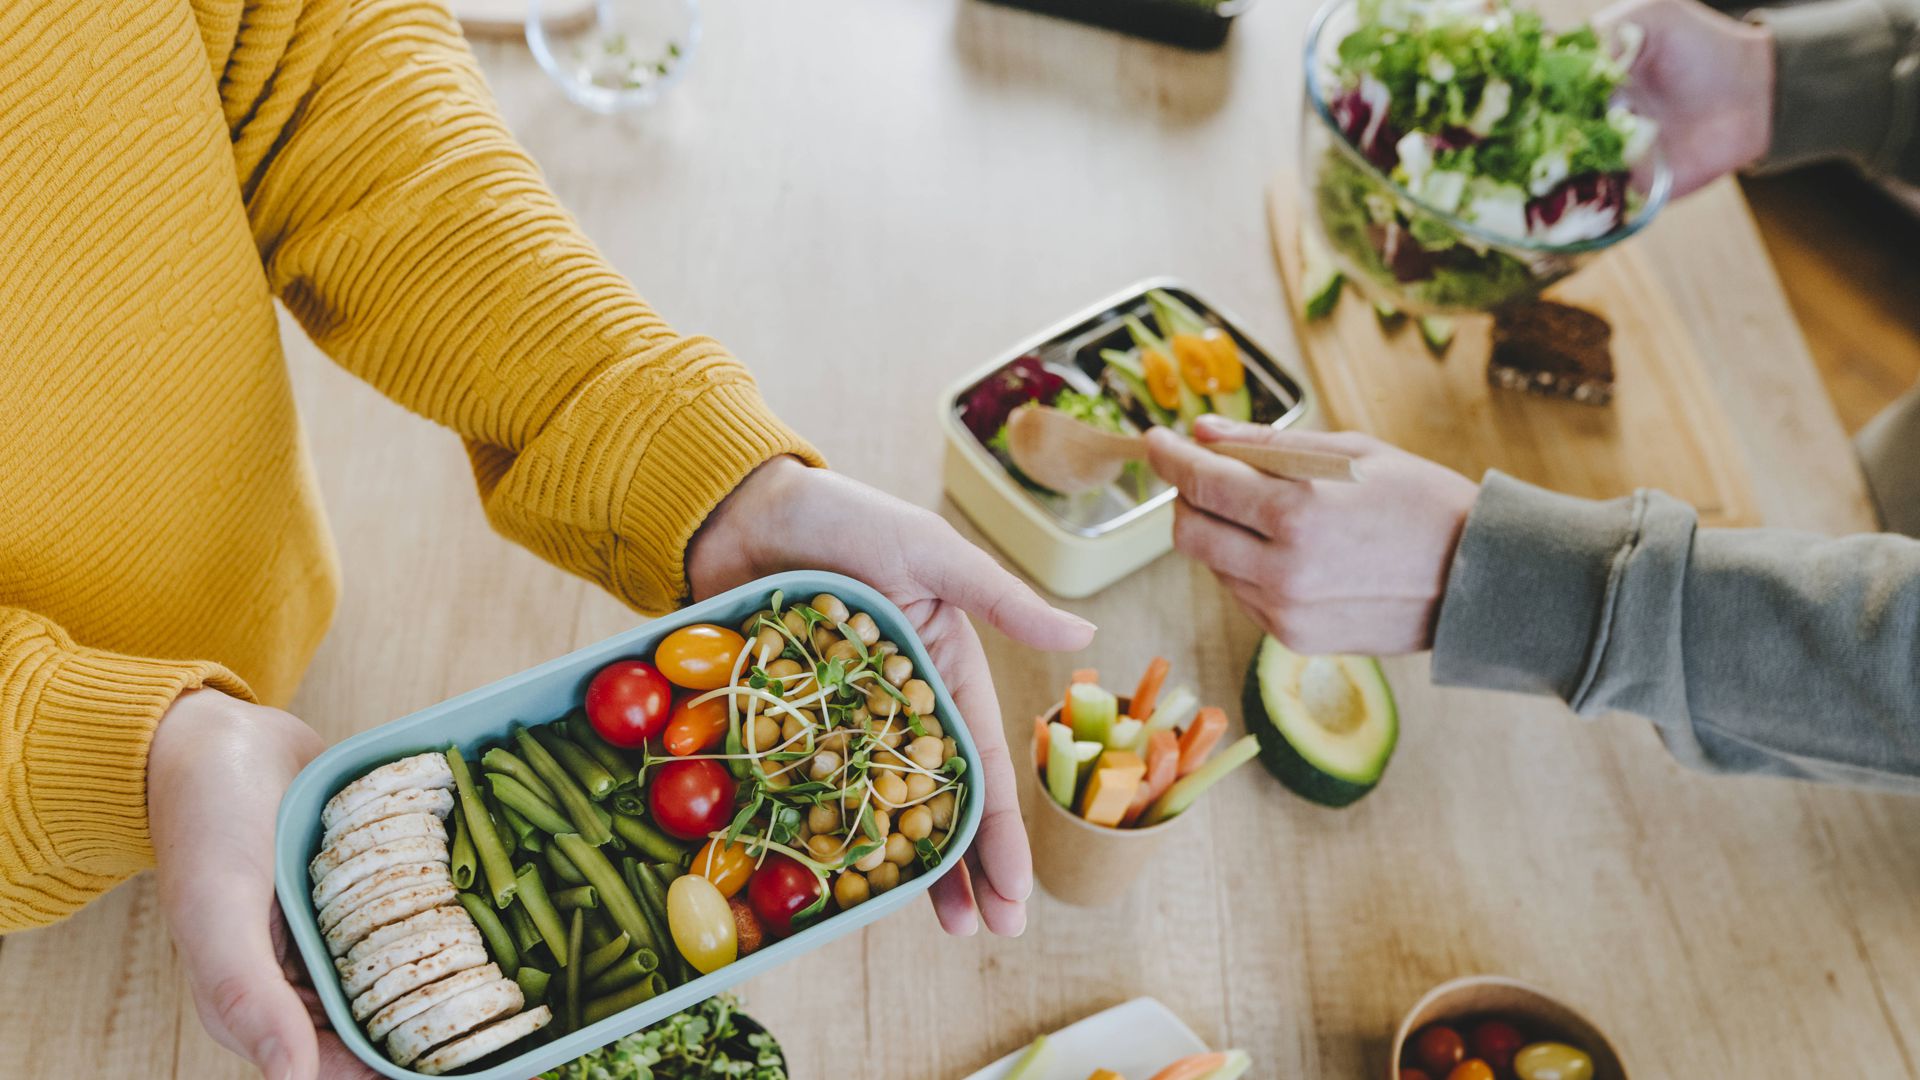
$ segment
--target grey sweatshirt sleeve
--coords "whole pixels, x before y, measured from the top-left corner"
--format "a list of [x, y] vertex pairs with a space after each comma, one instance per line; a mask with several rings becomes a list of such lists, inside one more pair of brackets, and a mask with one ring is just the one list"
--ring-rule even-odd
[[1691, 507], [1654, 491], [1602, 503], [1552, 493], [1490, 472], [1459, 543], [1438, 618], [1432, 668], [1437, 683], [1557, 695], [1583, 716], [1618, 710], [1647, 717], [1678, 760], [1706, 771], [1764, 773], [1920, 792], [1920, 541], [1885, 534], [1834, 539], [1792, 531], [1700, 529]]
[[1756, 10], [1748, 18], [1770, 28], [1775, 42], [1775, 94], [1772, 144], [1761, 168], [1787, 167], [1822, 158], [1848, 157], [1872, 172], [1920, 182], [1920, 0], [1821, 0], [1813, 3]]

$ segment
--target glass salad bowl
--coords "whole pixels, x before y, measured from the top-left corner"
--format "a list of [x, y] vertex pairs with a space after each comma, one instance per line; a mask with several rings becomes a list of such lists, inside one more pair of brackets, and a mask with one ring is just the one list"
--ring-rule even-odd
[[[1624, 178], [1601, 174], [1567, 179], [1544, 192], [1516, 189], [1500, 215], [1504, 227], [1473, 219], [1409, 190], [1397, 145], [1375, 133], [1385, 127], [1390, 104], [1379, 81], [1358, 89], [1340, 75], [1341, 45], [1363, 22], [1362, 0], [1333, 0], [1319, 11], [1309, 29], [1304, 58], [1306, 76], [1299, 159], [1305, 204], [1301, 218], [1310, 271], [1321, 247], [1330, 263], [1379, 306], [1416, 314], [1485, 312], [1533, 298], [1605, 250], [1642, 230], [1667, 202], [1673, 179], [1656, 143], [1648, 147]], [[1611, 228], [1597, 236], [1573, 219], [1600, 209], [1617, 217]], [[1346, 134], [1357, 130], [1374, 151], [1370, 157]], [[1453, 128], [1431, 143], [1444, 150]], [[1441, 193], [1463, 202], [1459, 188]], [[1626, 105], [1627, 94], [1616, 93], [1615, 104]]]
[[529, 0], [526, 24], [526, 40], [538, 63], [572, 101], [593, 112], [611, 114], [650, 105], [682, 78], [701, 36], [699, 0], [592, 0], [584, 5], [577, 0]]

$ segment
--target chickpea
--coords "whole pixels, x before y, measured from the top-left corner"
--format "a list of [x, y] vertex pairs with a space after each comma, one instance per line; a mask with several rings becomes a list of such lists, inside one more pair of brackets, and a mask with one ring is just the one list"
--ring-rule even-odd
[[952, 826], [957, 800], [953, 791], [945, 791], [935, 796], [925, 805], [931, 814], [933, 825], [940, 830], [948, 829]]
[[950, 735], [942, 739], [943, 756], [943, 761], [958, 755], [958, 750], [957, 743]]
[[935, 697], [932, 687], [926, 681], [918, 679], [910, 679], [900, 688], [907, 700], [907, 707], [913, 712], [922, 716], [933, 714], [935, 707]]
[[887, 639], [883, 639], [874, 643], [869, 650], [871, 654], [884, 658], [900, 654], [900, 648], [897, 643]]
[[944, 726], [935, 715], [921, 715], [919, 719], [923, 730], [929, 735], [936, 737], [945, 737]]
[[814, 626], [811, 632], [810, 641], [815, 652], [824, 656], [834, 643], [845, 640], [836, 629], [823, 623]]
[[804, 670], [800, 664], [795, 661], [782, 658], [764, 666], [764, 670], [767, 676], [776, 681], [777, 685], [771, 688], [776, 693], [785, 693], [789, 685], [797, 681], [794, 677], [803, 674]]
[[875, 752], [872, 759], [873, 763], [882, 767], [880, 771], [887, 772], [905, 772], [910, 771], [910, 762], [899, 750], [892, 748], [883, 748]]
[[900, 883], [900, 868], [883, 860], [881, 864], [867, 871], [866, 874], [871, 892], [876, 895], [890, 890]]
[[899, 883], [904, 884], [918, 876], [919, 871], [916, 865], [909, 864], [901, 867], [900, 866]]
[[898, 773], [890, 771], [880, 771], [873, 783], [875, 794], [878, 801], [887, 807], [899, 807], [907, 801], [907, 785]]
[[841, 873], [836, 879], [833, 888], [835, 900], [843, 910], [852, 908], [869, 899], [871, 894], [868, 881], [861, 873], [850, 871]]
[[870, 852], [858, 860], [854, 865], [854, 869], [864, 872], [870, 872], [881, 866], [886, 864], [886, 847], [882, 845], [876, 847]]
[[929, 735], [915, 738], [907, 748], [907, 756], [917, 765], [924, 769], [931, 770], [938, 770], [947, 759], [945, 746], [942, 739]]
[[905, 779], [906, 803], [920, 803], [932, 795], [937, 786], [935, 778], [916, 772], [908, 774]]
[[896, 654], [886, 657], [881, 663], [881, 673], [886, 682], [896, 687], [900, 687], [912, 676], [913, 666], [909, 658]]
[[900, 833], [912, 842], [927, 838], [932, 833], [934, 820], [931, 810], [925, 806], [915, 806], [903, 813], [900, 818]]
[[902, 725], [896, 728], [891, 726], [879, 739], [883, 746], [890, 750], [897, 750], [906, 740], [908, 736], [906, 726]]
[[781, 725], [768, 714], [760, 714], [754, 718], [751, 728], [747, 733], [747, 748], [752, 752], [767, 752], [780, 743]]
[[879, 641], [879, 629], [870, 615], [862, 612], [854, 614], [845, 621], [848, 628], [863, 646], [872, 646]]
[[806, 719], [799, 715], [789, 714], [782, 720], [780, 732], [782, 742], [792, 742], [802, 736], [809, 725]]
[[823, 834], [835, 832], [840, 828], [843, 819], [840, 810], [828, 804], [822, 803], [810, 807], [806, 823], [813, 833]]
[[817, 833], [807, 841], [807, 849], [812, 856], [819, 860], [831, 860], [836, 858], [840, 849], [840, 841], [836, 837], [826, 833]]
[[898, 866], [904, 866], [913, 861], [915, 854], [915, 845], [904, 833], [897, 832], [889, 835], [884, 849], [885, 861]]
[[824, 781], [835, 775], [840, 769], [842, 765], [842, 760], [838, 754], [830, 751], [820, 751], [812, 757], [809, 772], [810, 779]]
[[831, 750], [839, 754], [846, 758], [851, 737], [849, 732], [843, 729], [835, 729], [825, 734], [817, 736], [817, 745], [819, 749]]
[[740, 632], [743, 637], [753, 637], [760, 625], [760, 621], [763, 617], [772, 618], [772, 611], [763, 608], [749, 616], [740, 626]]
[[853, 641], [842, 638], [830, 644], [823, 654], [823, 658], [830, 661], [837, 660], [847, 664], [853, 664], [859, 661], [861, 656], [859, 648]]
[[854, 787], [841, 797], [841, 806], [843, 810], [850, 812], [857, 812], [865, 800], [863, 790]]
[[844, 623], [848, 621], [850, 613], [844, 602], [832, 594], [824, 593], [814, 596], [809, 606], [833, 623]]
[[781, 618], [782, 623], [794, 638], [804, 640], [808, 634], [808, 625], [806, 619], [797, 610], [789, 609]]
[[786, 645], [785, 639], [775, 628], [762, 626], [753, 636], [754, 643], [752, 655], [763, 664], [772, 659], [780, 656]]
[[877, 685], [867, 690], [865, 703], [866, 707], [873, 716], [883, 718], [890, 718], [901, 712], [901, 705], [891, 694]]
[[773, 790], [787, 790], [794, 782], [794, 775], [790, 766], [783, 766], [768, 773], [765, 783], [766, 787]]

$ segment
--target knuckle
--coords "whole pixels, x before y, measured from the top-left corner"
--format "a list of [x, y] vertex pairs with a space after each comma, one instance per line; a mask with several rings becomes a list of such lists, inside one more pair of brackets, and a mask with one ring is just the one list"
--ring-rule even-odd
[[206, 990], [201, 1006], [212, 1015], [208, 1016], [222, 1031], [232, 1031], [240, 1027], [247, 1019], [257, 998], [252, 981], [243, 976], [231, 975], [217, 980]]

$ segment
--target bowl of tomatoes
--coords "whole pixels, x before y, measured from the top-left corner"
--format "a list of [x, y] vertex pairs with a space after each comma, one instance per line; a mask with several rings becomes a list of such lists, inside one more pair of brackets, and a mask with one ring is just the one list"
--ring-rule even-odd
[[1387, 1074], [1390, 1080], [1628, 1080], [1623, 1059], [1597, 1026], [1574, 1008], [1544, 990], [1515, 979], [1486, 975], [1455, 979], [1430, 990], [1405, 1016], [1393, 1039]]
[[488, 962], [554, 1019], [463, 1073], [498, 1080], [530, 1076], [660, 1020], [902, 908], [957, 864], [975, 836], [982, 813], [978, 748], [909, 619], [867, 585], [825, 572], [788, 572], [757, 581], [344, 741], [310, 762], [282, 800], [276, 835], [276, 892], [323, 1006], [348, 1047], [377, 1073], [402, 1079], [420, 1074], [389, 1059], [359, 999], [349, 1000], [309, 894], [312, 867], [327, 835], [323, 812], [348, 784], [392, 763], [444, 756], [442, 809], [446, 889], [477, 923]]

